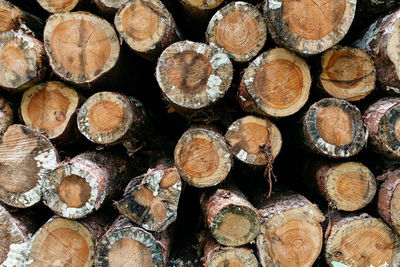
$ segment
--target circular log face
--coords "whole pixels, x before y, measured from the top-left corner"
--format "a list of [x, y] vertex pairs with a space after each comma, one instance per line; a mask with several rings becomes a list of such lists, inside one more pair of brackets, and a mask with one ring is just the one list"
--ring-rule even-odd
[[394, 230], [398, 233], [400, 233], [400, 186], [397, 186], [394, 191], [390, 203], [390, 214], [391, 220]]
[[52, 13], [70, 11], [76, 7], [80, 0], [37, 0], [38, 2], [42, 7], [43, 8], [50, 13]]
[[22, 21], [22, 12], [16, 7], [4, 1], [2, 1], [0, 5], [0, 33], [12, 30], [17, 26], [19, 26]]
[[266, 31], [266, 26], [261, 14], [253, 5], [243, 2], [232, 2], [221, 9], [213, 16], [208, 25], [206, 37], [210, 45], [214, 45], [223, 49], [234, 61], [245, 62], [249, 60], [256, 55], [261, 50], [265, 43], [267, 34]]
[[115, 64], [119, 56], [119, 52], [120, 46], [112, 25], [103, 19], [94, 15], [84, 12], [75, 12], [71, 13], [56, 13], [48, 18], [44, 31], [44, 39], [46, 51], [50, 59], [50, 63], [55, 73], [62, 78], [75, 83], [86, 83], [94, 80], [111, 69]]
[[258, 262], [254, 254], [250, 250], [238, 248], [224, 248], [213, 252], [206, 266], [207, 267], [258, 267]]
[[392, 157], [400, 158], [400, 104], [395, 104], [384, 114], [382, 119], [379, 122], [378, 131], [379, 137], [387, 150], [391, 152]]
[[175, 148], [174, 156], [176, 165], [183, 179], [193, 186], [200, 187], [206, 187], [215, 185], [225, 179], [231, 169], [232, 160], [229, 148], [220, 135], [212, 131], [201, 128], [188, 129], [189, 130], [183, 134]]
[[134, 266], [152, 267], [152, 261], [150, 252], [147, 247], [143, 244], [135, 240], [124, 238], [117, 241], [112, 247], [109, 253], [109, 266], [116, 267], [121, 267], [129, 265]]
[[322, 72], [320, 76], [321, 85], [326, 92], [334, 97], [350, 101], [354, 101], [362, 99], [370, 93], [375, 87], [376, 74], [374, 64], [372, 60], [367, 53], [359, 49], [348, 47], [337, 47], [329, 50], [324, 53], [322, 59]]
[[79, 208], [86, 204], [90, 197], [91, 192], [91, 188], [85, 179], [73, 174], [71, 176], [67, 176], [63, 178], [57, 190], [59, 196], [61, 201], [65, 203], [68, 207]]

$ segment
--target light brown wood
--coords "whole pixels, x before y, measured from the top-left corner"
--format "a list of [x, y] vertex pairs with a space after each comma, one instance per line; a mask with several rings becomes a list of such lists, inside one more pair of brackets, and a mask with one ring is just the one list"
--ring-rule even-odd
[[101, 18], [86, 12], [68, 12], [64, 13], [56, 13], [50, 16], [46, 24], [44, 31], [44, 40], [45, 48], [50, 60], [50, 64], [54, 72], [63, 79], [78, 84], [82, 84], [92, 82], [111, 70], [115, 66], [119, 56], [120, 46], [115, 32], [111, 24]]
[[216, 12], [209, 22], [206, 34], [207, 42], [211, 45], [221, 48], [229, 55], [232, 60], [240, 62], [245, 62], [256, 56], [263, 47], [266, 41], [267, 36], [266, 25], [262, 16], [258, 9], [249, 3], [241, 2], [232, 2]]
[[37, 1], [43, 9], [50, 13], [65, 12], [72, 11], [79, 3], [83, 1], [84, 0], [37, 0]]
[[319, 77], [321, 86], [327, 93], [336, 98], [343, 99], [350, 101], [357, 101], [366, 97], [371, 91], [375, 89], [376, 73], [373, 61], [367, 53], [359, 49], [350, 47], [342, 47], [338, 46], [326, 51], [321, 58], [322, 72]]
[[152, 265], [151, 253], [150, 253], [148, 248], [143, 244], [135, 240], [124, 238], [117, 241], [112, 247], [109, 253], [109, 266], [116, 267], [121, 267], [129, 265], [136, 266], [151, 267]]
[[282, 138], [279, 129], [272, 123], [268, 120], [252, 116], [247, 116], [237, 120], [230, 125], [225, 135], [227, 141], [231, 148], [233, 155], [240, 160], [248, 164], [255, 165], [266, 165], [270, 159], [269, 156], [272, 156], [272, 160], [278, 156], [282, 145]]
[[0, 0], [0, 33], [12, 30], [15, 30], [21, 24], [23, 19], [23, 15], [22, 11], [15, 6], [10, 3], [10, 2], [4, 0]]
[[283, 48], [276, 48], [263, 53], [253, 61], [245, 71], [239, 88], [238, 101], [242, 108], [248, 112], [254, 112], [264, 116], [283, 117], [291, 115], [295, 113], [305, 104], [308, 99], [311, 83], [311, 77], [309, 68], [306, 62], [295, 54]]
[[13, 112], [10, 106], [4, 98], [0, 96], [0, 135], [4, 134], [4, 133], [11, 124], [12, 124], [13, 120]]
[[61, 201], [65, 203], [68, 207], [77, 208], [81, 207], [86, 204], [90, 197], [91, 189], [89, 185], [85, 179], [73, 174], [72, 175], [64, 177], [61, 182], [58, 188], [58, 194]]
[[94, 0], [94, 2], [97, 6], [98, 7], [101, 14], [106, 17], [114, 17], [116, 12], [124, 6], [130, 0]]
[[222, 136], [215, 132], [204, 128], [192, 128], [184, 133], [176, 145], [174, 154], [175, 164], [182, 178], [192, 186], [201, 187], [206, 187], [216, 185], [226, 178], [232, 166], [232, 157], [229, 149]]

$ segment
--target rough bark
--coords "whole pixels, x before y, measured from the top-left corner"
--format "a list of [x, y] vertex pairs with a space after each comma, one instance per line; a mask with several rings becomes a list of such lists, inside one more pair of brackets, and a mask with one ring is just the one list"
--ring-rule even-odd
[[229, 147], [226, 143], [223, 136], [216, 132], [210, 129], [199, 127], [195, 128], [192, 128], [183, 133], [175, 148], [174, 157], [175, 165], [181, 176], [181, 178], [192, 186], [199, 187], [207, 187], [214, 186], [223, 181], [227, 176], [232, 168], [233, 160]]
[[264, 116], [283, 117], [291, 115], [300, 110], [307, 101], [309, 96], [311, 84], [311, 77], [309, 67], [305, 61], [294, 53], [282, 48], [276, 48], [263, 53], [253, 61], [245, 71], [238, 90], [238, 102], [244, 111], [258, 114]]
[[154, 169], [150, 169], [143, 175], [133, 178], [128, 185], [125, 190], [123, 198], [116, 203], [118, 210], [124, 215], [146, 230], [160, 232], [165, 230], [170, 224], [176, 220], [178, 205], [182, 187], [180, 176], [176, 168], [165, 164], [159, 165]]
[[107, 153], [93, 152], [85, 152], [69, 160], [62, 162], [52, 171], [47, 174], [43, 184], [44, 191], [43, 194], [44, 203], [57, 214], [62, 215], [63, 217], [75, 219], [84, 217], [98, 209], [106, 201], [111, 199], [117, 194], [121, 192], [128, 181], [126, 175], [126, 164], [125, 160]]
[[227, 55], [217, 49], [202, 43], [187, 41], [181, 41], [173, 44], [164, 50], [158, 60], [156, 71], [156, 78], [165, 99], [176, 111], [186, 115], [203, 109], [211, 105], [224, 96], [231, 84], [233, 73], [233, 69], [232, 64]]
[[122, 266], [128, 262], [132, 266], [146, 266], [163, 267], [166, 265], [169, 253], [170, 238], [166, 231], [159, 233], [150, 233], [136, 226], [127, 217], [119, 217], [114, 223], [108, 231], [103, 236], [96, 249], [96, 254], [94, 266], [99, 267], [118, 266]]
[[304, 55], [312, 55], [320, 53], [328, 49], [336, 44], [345, 36], [351, 25], [355, 14], [356, 4], [356, 0], [323, 1], [319, 0], [309, 1], [295, 1], [273, 0], [267, 0], [264, 6], [264, 14], [268, 27], [268, 29], [276, 43], [284, 46], [288, 48]]
[[371, 105], [364, 113], [364, 123], [369, 132], [369, 139], [377, 152], [381, 153], [389, 157], [389, 158], [400, 159], [400, 118], [399, 114], [400, 110], [400, 98], [383, 98]]
[[365, 145], [368, 137], [368, 133], [363, 123], [362, 116], [359, 109], [355, 106], [344, 100], [340, 100], [333, 98], [325, 98], [313, 104], [308, 110], [302, 121], [302, 135], [304, 143], [312, 152], [334, 158], [346, 158], [357, 154]]
[[246, 2], [233, 2], [218, 10], [213, 16], [208, 25], [206, 33], [206, 40], [211, 46], [215, 46], [222, 49], [233, 61], [240, 62], [247, 62], [257, 55], [264, 46], [267, 38], [267, 29], [262, 15], [256, 7]]
[[4, 134], [9, 126], [12, 124], [13, 120], [13, 112], [10, 106], [5, 99], [1, 96], [0, 97], [0, 136]]
[[338, 212], [331, 212], [326, 215], [329, 221], [328, 227], [325, 233], [325, 242], [324, 255], [328, 264], [333, 267], [342, 265], [349, 266], [391, 266], [389, 267], [399, 266], [400, 262], [400, 256], [399, 239], [390, 228], [379, 219], [374, 218], [364, 213], [360, 215], [350, 214], [345, 215]]
[[262, 221], [260, 234], [258, 235], [256, 244], [260, 261], [263, 267], [294, 266], [307, 266], [311, 267], [320, 253], [323, 239], [321, 223], [325, 219], [319, 209], [303, 196], [292, 192], [274, 192], [270, 198], [261, 202], [259, 212]]
[[49, 140], [43, 135], [35, 132], [26, 126], [18, 124], [15, 124], [8, 127], [7, 131], [0, 138], [0, 200], [8, 205], [21, 208], [29, 207], [39, 202], [42, 197], [42, 185], [46, 175], [56, 167], [58, 160], [58, 153]]
[[394, 92], [400, 94], [400, 48], [398, 47], [398, 43], [400, 28], [400, 8], [398, 10], [378, 20], [371, 25], [363, 37], [354, 44], [357, 47], [364, 50], [371, 56], [374, 61], [378, 80], [382, 88], [388, 91]]

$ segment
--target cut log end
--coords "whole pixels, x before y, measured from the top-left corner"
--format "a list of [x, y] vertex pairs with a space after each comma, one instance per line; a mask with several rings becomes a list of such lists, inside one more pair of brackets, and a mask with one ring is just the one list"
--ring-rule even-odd
[[254, 254], [250, 250], [241, 248], [221, 248], [211, 252], [208, 256], [207, 261], [205, 264], [206, 267], [218, 267], [222, 266], [233, 267], [240, 267], [244, 266], [249, 267], [258, 267], [258, 262]]
[[115, 142], [125, 135], [134, 123], [134, 113], [132, 105], [128, 98], [120, 94], [112, 92], [99, 92], [87, 99], [80, 109], [77, 117], [78, 123], [78, 128], [81, 133], [92, 142], [100, 144], [109, 144]]
[[2, 78], [0, 81], [0, 86], [12, 92], [18, 92], [28, 87], [41, 80], [44, 76], [46, 68], [45, 69], [43, 58], [45, 52], [42, 43], [36, 39], [30, 36], [25, 34], [21, 31], [8, 31], [0, 34], [0, 73], [2, 73]]
[[4, 134], [8, 127], [12, 124], [13, 120], [13, 112], [10, 106], [5, 99], [0, 96], [0, 135]]
[[341, 263], [346, 265], [353, 266], [399, 266], [399, 256], [398, 258], [399, 249], [397, 245], [398, 238], [389, 227], [379, 220], [371, 217], [361, 217], [352, 217], [344, 218], [332, 224], [329, 236], [326, 241], [325, 252], [325, 256], [330, 266], [336, 266]]
[[39, 134], [34, 132], [27, 127], [22, 125], [14, 124], [9, 127], [2, 137], [0, 143], [0, 198], [2, 202], [15, 207], [28, 207], [40, 201], [42, 196], [41, 187], [41, 182], [44, 178], [47, 172], [51, 170], [56, 166], [58, 159], [58, 153], [47, 138]]
[[230, 151], [222, 136], [213, 131], [201, 128], [193, 128], [184, 133], [176, 145], [174, 154], [175, 160], [175, 164], [182, 178], [191, 185], [197, 187], [207, 187], [216, 185], [226, 178], [232, 166], [232, 159]]
[[224, 0], [180, 0], [183, 4], [191, 8], [197, 9], [201, 11], [208, 10], [210, 10], [216, 8], [223, 3]]
[[366, 130], [363, 124], [361, 114], [357, 107], [352, 105], [346, 101], [332, 98], [326, 98], [314, 103], [307, 112], [303, 122], [303, 126], [306, 142], [312, 150], [318, 153], [332, 157], [348, 157], [357, 154], [364, 146], [366, 142], [367, 136]]
[[63, 12], [67, 12], [73, 10], [81, 0], [55, 0], [57, 1], [51, 0], [37, 0], [41, 7], [50, 13]]
[[116, 12], [124, 6], [129, 0], [94, 0], [94, 2], [97, 6], [102, 14], [106, 15], [107, 16], [114, 16]]
[[20, 9], [19, 9], [15, 6], [3, 0], [4, 1], [0, 1], [0, 33], [9, 31], [11, 30], [15, 30], [23, 21], [23, 14]]
[[289, 1], [285, 0], [273, 1], [266, 1], [264, 12], [269, 28], [272, 33], [273, 38], [294, 50], [300, 53], [309, 55], [319, 53], [328, 49], [341, 40], [347, 32], [353, 20], [355, 13], [356, 4], [354, 0], [324, 1], [320, 0], [308, 1]]
[[296, 55], [283, 48], [277, 48], [266, 52], [261, 55], [252, 62], [246, 70], [243, 76], [239, 91], [239, 103], [245, 111], [255, 112], [264, 116], [285, 117], [295, 113], [302, 108], [308, 99], [311, 85], [311, 77], [309, 68], [306, 62]]
[[201, 43], [196, 43], [189, 41], [181, 41], [173, 44], [163, 51], [159, 59], [156, 70], [156, 77], [162, 92], [168, 101], [178, 110], [186, 110], [195, 111], [210, 105], [222, 97], [228, 89], [231, 83], [233, 72], [233, 68], [228, 56], [214, 48]]
[[53, 81], [37, 85], [24, 92], [21, 102], [20, 110], [22, 118], [27, 126], [46, 135], [50, 140], [58, 137], [64, 133], [74, 117], [79, 103], [79, 97], [76, 91], [60, 82], [53, 82]]
[[213, 16], [208, 25], [206, 37], [208, 42], [209, 43], [225, 50], [233, 61], [245, 62], [256, 56], [263, 47], [266, 41], [267, 35], [266, 25], [261, 14], [253, 5], [243, 2], [235, 2], [227, 5], [221, 9]]
[[359, 49], [348, 47], [337, 47], [329, 50], [324, 53], [322, 59], [322, 72], [320, 76], [320, 82], [324, 90], [333, 97], [350, 101], [357, 101], [366, 97], [375, 87], [376, 74], [374, 64], [368, 54]]
[[279, 129], [273, 124], [270, 121], [252, 116], [247, 116], [240, 119], [231, 124], [226, 133], [225, 137], [232, 150], [233, 155], [240, 160], [251, 165], [266, 165], [271, 159], [275, 159], [279, 153], [282, 145], [282, 138]]
[[[107, 72], [115, 66], [119, 56], [120, 47], [118, 39], [112, 25], [105, 20], [89, 13], [83, 12], [54, 13], [47, 21], [44, 31], [44, 38], [45, 48], [50, 60], [50, 64], [54, 72], [63, 79], [75, 83], [80, 84], [92, 82]], [[65, 42], [66, 35], [69, 41]]]
[[92, 266], [93, 262], [95, 241], [93, 236], [89, 230], [81, 223], [67, 219], [61, 218], [55, 218], [46, 223], [32, 238], [31, 248], [29, 253], [27, 266], [33, 267], [36, 266], [48, 266], [53, 265], [56, 263], [62, 266]]

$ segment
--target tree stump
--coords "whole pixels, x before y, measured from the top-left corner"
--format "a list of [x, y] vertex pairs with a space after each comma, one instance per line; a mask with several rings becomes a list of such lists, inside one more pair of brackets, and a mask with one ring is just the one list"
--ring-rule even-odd
[[58, 160], [58, 153], [49, 140], [43, 135], [35, 132], [26, 126], [18, 124], [12, 124], [6, 131], [3, 136], [0, 136], [0, 200], [6, 204], [15, 207], [24, 208], [29, 207], [39, 202], [42, 197], [42, 184], [48, 172], [52, 170], [56, 167]]
[[263, 53], [253, 61], [245, 71], [240, 84], [238, 92], [238, 102], [244, 111], [258, 114], [264, 116], [283, 117], [291, 115], [295, 113], [302, 108], [308, 99], [311, 85], [311, 77], [309, 67], [305, 61], [292, 52], [282, 48], [276, 48]]
[[192, 186], [199, 187], [208, 187], [217, 185], [225, 179], [229, 173], [233, 163], [231, 152], [222, 135], [212, 130], [204, 128], [191, 128], [182, 135], [175, 148], [174, 157], [175, 165], [179, 172], [182, 179], [184, 180]]
[[364, 146], [367, 140], [368, 134], [363, 124], [361, 113], [357, 107], [344, 100], [340, 100], [333, 98], [325, 98], [311, 105], [306, 114], [302, 119], [303, 127], [303, 136], [305, 145], [313, 152], [330, 157], [337, 158], [344, 158], [352, 156], [358, 153]]
[[13, 120], [13, 112], [10, 106], [4, 98], [0, 96], [0, 136], [4, 134], [9, 126], [12, 124]]
[[321, 223], [325, 219], [319, 209], [304, 197], [298, 194], [291, 192], [284, 192], [280, 193], [274, 192], [270, 198], [264, 201], [260, 206], [259, 212], [262, 221], [260, 234], [258, 235], [256, 244], [261, 265], [264, 267], [271, 266], [296, 266], [311, 267], [317, 258], [321, 251], [323, 238]]

